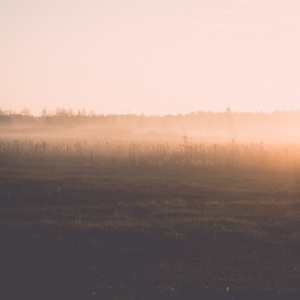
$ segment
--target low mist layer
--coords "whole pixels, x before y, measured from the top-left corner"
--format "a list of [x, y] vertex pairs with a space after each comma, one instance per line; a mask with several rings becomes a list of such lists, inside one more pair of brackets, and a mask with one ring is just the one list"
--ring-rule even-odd
[[300, 111], [276, 111], [271, 114], [259, 113], [239, 113], [233, 112], [228, 108], [225, 112], [221, 113], [203, 112], [199, 111], [184, 115], [147, 116], [143, 115], [97, 115], [92, 112], [88, 114], [83, 110], [75, 114], [72, 110], [59, 109], [54, 113], [42, 112], [41, 116], [32, 116], [29, 110], [24, 109], [20, 114], [10, 112], [0, 111], [0, 134], [3, 136], [44, 136], [67, 138], [79, 138], [100, 139], [104, 138], [162, 140], [173, 140], [177, 141], [181, 140], [183, 136], [191, 137], [197, 140], [212, 142], [226, 142], [230, 141], [255, 143], [259, 142], [268, 143], [300, 143]]

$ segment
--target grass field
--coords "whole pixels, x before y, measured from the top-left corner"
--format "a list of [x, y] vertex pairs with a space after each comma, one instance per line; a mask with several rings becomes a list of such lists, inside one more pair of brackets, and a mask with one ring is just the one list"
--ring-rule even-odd
[[300, 146], [290, 145], [238, 144], [211, 144], [192, 142], [186, 137], [179, 143], [111, 140], [46, 140], [21, 138], [0, 138], [0, 233], [1, 237], [0, 274], [0, 299], [300, 299]]

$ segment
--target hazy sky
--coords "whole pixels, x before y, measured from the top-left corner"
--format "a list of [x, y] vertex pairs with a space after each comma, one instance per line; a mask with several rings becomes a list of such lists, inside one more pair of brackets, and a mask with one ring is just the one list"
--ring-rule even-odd
[[228, 106], [233, 111], [260, 111], [271, 112], [276, 109], [300, 109], [300, 0], [83, 0], [0, 0], [0, 109], [19, 111], [26, 106], [35, 114], [39, 114], [44, 107], [52, 111], [57, 107], [92, 110], [98, 113], [116, 113], [175, 114], [201, 110], [208, 111], [224, 111]]

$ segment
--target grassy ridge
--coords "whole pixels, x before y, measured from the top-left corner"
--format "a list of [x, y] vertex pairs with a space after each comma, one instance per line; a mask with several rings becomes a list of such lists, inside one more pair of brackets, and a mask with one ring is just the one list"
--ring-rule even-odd
[[132, 142], [45, 141], [20, 139], [0, 141], [0, 221], [1, 231], [0, 292], [3, 299], [129, 299], [254, 299], [298, 299], [299, 295], [300, 205], [300, 174], [298, 170], [297, 148], [284, 146], [246, 145], [234, 144], [220, 145], [198, 144], [186, 140], [177, 144]]

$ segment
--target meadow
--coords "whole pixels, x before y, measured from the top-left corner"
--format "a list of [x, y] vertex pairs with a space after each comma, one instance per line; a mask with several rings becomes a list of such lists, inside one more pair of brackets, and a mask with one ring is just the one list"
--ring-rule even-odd
[[23, 136], [1, 136], [0, 141], [0, 231], [1, 239], [0, 272], [0, 299], [287, 299], [300, 299], [300, 146], [296, 144], [275, 144], [226, 142], [212, 143], [192, 139], [187, 136], [174, 140], [76, 138], [76, 139]]

